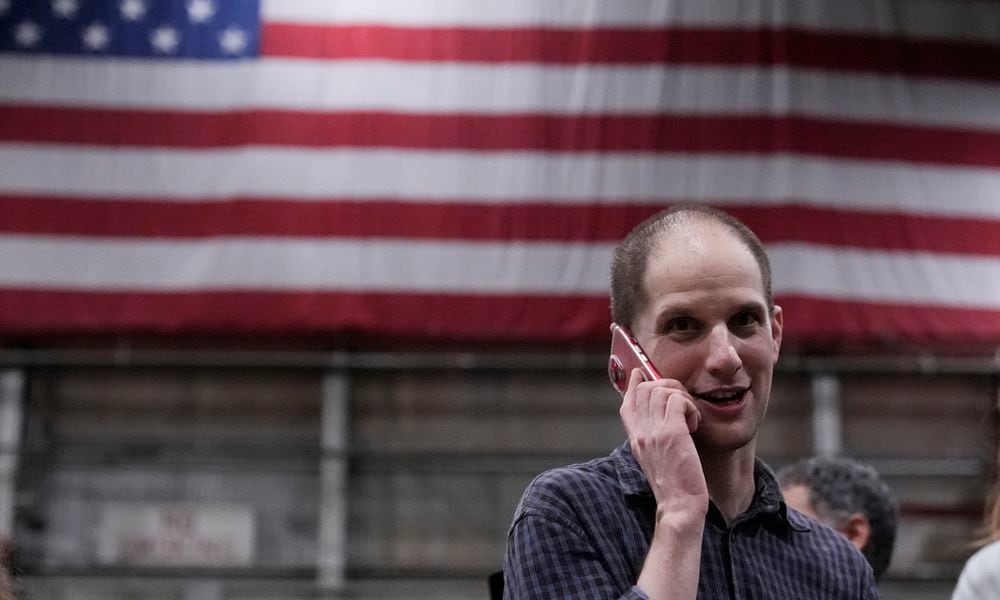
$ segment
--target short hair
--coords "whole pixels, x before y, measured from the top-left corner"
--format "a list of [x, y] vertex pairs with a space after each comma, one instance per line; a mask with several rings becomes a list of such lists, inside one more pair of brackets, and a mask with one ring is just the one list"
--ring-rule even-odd
[[752, 254], [760, 271], [763, 289], [768, 310], [773, 312], [772, 277], [769, 259], [759, 238], [743, 223], [728, 213], [707, 205], [685, 204], [672, 207], [650, 216], [634, 228], [614, 250], [611, 268], [611, 309], [613, 321], [631, 328], [636, 317], [645, 307], [648, 299], [643, 283], [649, 257], [665, 231], [679, 228], [693, 219], [720, 224], [729, 229]]
[[897, 521], [897, 505], [887, 485], [872, 467], [847, 458], [810, 458], [787, 466], [778, 471], [777, 477], [782, 487], [801, 485], [809, 489], [810, 504], [820, 518], [837, 526], [845, 521], [852, 513], [861, 513], [868, 519], [871, 529], [871, 536], [862, 551], [872, 568], [876, 578], [880, 577], [890, 564], [895, 542]]

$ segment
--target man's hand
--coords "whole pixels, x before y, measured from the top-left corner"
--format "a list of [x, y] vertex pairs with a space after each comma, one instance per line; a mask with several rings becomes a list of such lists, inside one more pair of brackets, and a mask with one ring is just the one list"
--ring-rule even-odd
[[657, 501], [658, 511], [677, 512], [697, 511], [701, 519], [708, 509], [708, 491], [700, 460], [691, 435], [699, 426], [700, 415], [686, 389], [677, 381], [665, 379], [645, 383], [640, 370], [634, 369], [620, 411], [620, 415], [629, 439], [632, 452], [647, 478]]
[[697, 594], [700, 566], [701, 540], [709, 496], [701, 463], [691, 435], [698, 427], [701, 417], [686, 389], [677, 381], [665, 379], [644, 383], [640, 369], [634, 369], [620, 411], [633, 454], [648, 480], [657, 503], [655, 530], [648, 554], [637, 584], [652, 600], [667, 599], [694, 599]]

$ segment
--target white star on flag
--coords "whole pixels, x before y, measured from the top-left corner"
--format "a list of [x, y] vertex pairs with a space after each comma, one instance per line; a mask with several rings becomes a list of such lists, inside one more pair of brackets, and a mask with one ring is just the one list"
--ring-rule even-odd
[[10, 8], [11, 5], [10, 0], [0, 0], [0, 15], [6, 14]]
[[34, 47], [41, 40], [42, 34], [40, 27], [32, 21], [23, 21], [16, 27], [14, 37], [18, 44], [26, 48]]
[[167, 54], [173, 53], [179, 44], [180, 40], [179, 32], [174, 28], [166, 26], [162, 26], [153, 30], [150, 36], [150, 41], [153, 47], [162, 53]]
[[84, 28], [81, 36], [83, 45], [90, 50], [95, 51], [99, 51], [104, 49], [108, 45], [110, 38], [107, 27], [99, 22], [95, 22]]
[[210, 0], [190, 0], [187, 4], [187, 10], [189, 18], [193, 23], [204, 23], [214, 15], [216, 11], [214, 3]]
[[241, 29], [237, 27], [227, 27], [219, 36], [219, 42], [222, 49], [231, 54], [239, 54], [248, 46], [247, 34]]
[[123, 18], [127, 21], [136, 21], [140, 19], [145, 15], [147, 8], [145, 2], [142, 0], [124, 0], [118, 5]]
[[79, 4], [77, 0], [52, 0], [51, 5], [53, 13], [60, 17], [68, 19], [72, 18], [79, 11]]

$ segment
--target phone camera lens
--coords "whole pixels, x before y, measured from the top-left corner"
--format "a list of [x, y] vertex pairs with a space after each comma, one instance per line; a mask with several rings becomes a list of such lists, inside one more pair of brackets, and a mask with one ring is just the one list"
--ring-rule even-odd
[[609, 365], [608, 369], [609, 377], [613, 385], [620, 391], [625, 389], [625, 373], [622, 365], [618, 358], [613, 356], [609, 361]]

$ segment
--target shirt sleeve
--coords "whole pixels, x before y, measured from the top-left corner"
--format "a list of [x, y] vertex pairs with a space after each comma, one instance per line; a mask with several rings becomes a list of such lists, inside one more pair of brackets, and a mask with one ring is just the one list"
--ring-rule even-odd
[[572, 523], [561, 521], [551, 517], [537, 514], [522, 515], [511, 529], [504, 566], [505, 579], [504, 600], [596, 599], [648, 600], [648, 596], [631, 582], [623, 580], [623, 574], [610, 573], [606, 564]]
[[865, 588], [862, 598], [865, 600], [879, 600], [879, 595], [877, 585], [873, 577], [869, 574], [868, 578], [864, 584]]
[[995, 543], [981, 549], [968, 560], [964, 566], [952, 595], [952, 600], [984, 600], [997, 597], [1000, 592], [1000, 560], [1000, 543]]

